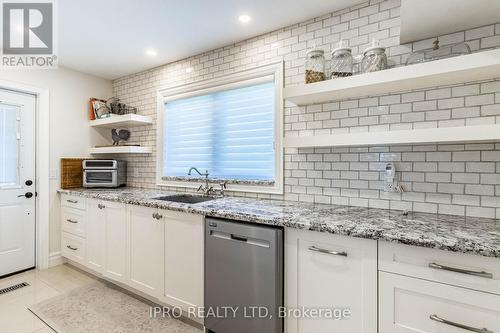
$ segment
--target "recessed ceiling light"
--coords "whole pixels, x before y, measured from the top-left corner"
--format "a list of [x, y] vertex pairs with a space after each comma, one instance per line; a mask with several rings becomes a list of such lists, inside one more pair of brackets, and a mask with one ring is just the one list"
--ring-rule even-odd
[[243, 14], [238, 17], [238, 18], [241, 23], [247, 23], [251, 21], [251, 17], [249, 15]]
[[156, 51], [152, 49], [148, 49], [146, 52], [147, 55], [151, 57], [153, 57], [157, 55], [157, 52]]

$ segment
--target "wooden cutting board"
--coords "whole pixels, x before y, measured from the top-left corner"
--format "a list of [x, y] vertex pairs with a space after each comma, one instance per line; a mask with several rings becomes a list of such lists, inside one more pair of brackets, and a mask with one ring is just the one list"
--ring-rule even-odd
[[61, 158], [61, 164], [60, 168], [61, 172], [60, 178], [61, 180], [60, 185], [61, 189], [79, 188], [83, 186], [83, 169], [82, 162], [86, 159], [80, 158]]

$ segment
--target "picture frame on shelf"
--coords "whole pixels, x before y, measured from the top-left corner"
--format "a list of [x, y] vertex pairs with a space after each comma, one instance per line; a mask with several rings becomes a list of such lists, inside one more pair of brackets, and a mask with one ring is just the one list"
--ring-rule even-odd
[[111, 112], [105, 101], [103, 100], [94, 99], [92, 102], [94, 112], [95, 116], [95, 119], [102, 119], [111, 117]]

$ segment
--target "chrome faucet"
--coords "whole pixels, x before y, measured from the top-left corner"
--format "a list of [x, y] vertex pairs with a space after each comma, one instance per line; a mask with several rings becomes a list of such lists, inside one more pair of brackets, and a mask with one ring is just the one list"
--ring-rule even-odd
[[200, 191], [205, 195], [209, 195], [214, 192], [214, 188], [211, 186], [209, 186], [209, 182], [208, 177], [209, 175], [208, 170], [205, 170], [205, 173], [201, 173], [196, 167], [191, 167], [188, 172], [188, 175], [191, 175], [193, 170], [197, 172], [200, 176], [204, 176], [205, 178], [205, 184], [200, 185], [200, 186], [197, 190], [197, 192], [201, 192]]

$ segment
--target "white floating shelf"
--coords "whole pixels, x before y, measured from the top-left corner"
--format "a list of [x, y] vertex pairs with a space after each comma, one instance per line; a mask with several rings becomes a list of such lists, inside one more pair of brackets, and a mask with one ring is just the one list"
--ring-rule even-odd
[[394, 68], [382, 71], [357, 75], [350, 77], [334, 79], [325, 81], [288, 87], [284, 89], [284, 99], [296, 105], [304, 105], [346, 99], [380, 95], [424, 88], [482, 80], [500, 78], [500, 49], [496, 49], [472, 54], [418, 64]]
[[351, 133], [345, 134], [292, 137], [284, 137], [284, 147], [306, 148], [304, 147], [332, 147], [390, 145], [442, 143], [491, 142], [500, 141], [500, 125], [477, 125], [479, 126], [454, 127], [423, 129], [376, 132]]
[[135, 114], [127, 114], [125, 115], [113, 115], [108, 118], [92, 120], [90, 122], [90, 127], [115, 128], [126, 128], [140, 126], [148, 125], [152, 124], [152, 118], [148, 116], [139, 115]]
[[152, 153], [152, 147], [134, 146], [115, 146], [111, 147], [104, 147], [90, 148], [90, 154], [148, 154]]

